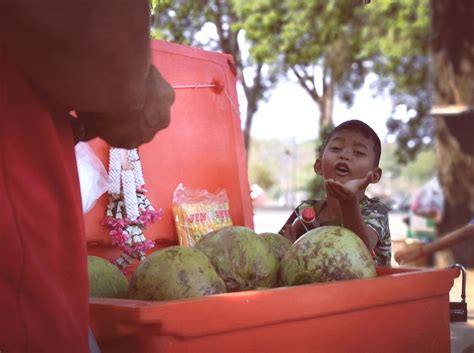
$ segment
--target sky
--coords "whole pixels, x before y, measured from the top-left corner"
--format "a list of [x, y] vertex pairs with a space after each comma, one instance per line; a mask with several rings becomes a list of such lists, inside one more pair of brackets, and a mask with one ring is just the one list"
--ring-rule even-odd
[[[316, 104], [304, 90], [296, 83], [289, 81], [285, 81], [278, 84], [276, 88], [272, 90], [270, 99], [266, 102], [260, 102], [258, 110], [253, 118], [251, 136], [258, 139], [275, 139], [300, 142], [317, 139], [319, 131], [318, 120], [319, 112]], [[337, 125], [349, 119], [359, 119], [370, 125], [384, 142], [387, 136], [386, 121], [392, 110], [392, 105], [388, 96], [376, 93], [370, 89], [370, 84], [375, 78], [369, 76], [365, 84], [357, 93], [352, 107], [348, 108], [343, 103], [336, 101], [333, 116], [334, 125]], [[245, 119], [246, 102], [243, 91], [239, 89], [239, 104], [243, 119]]]

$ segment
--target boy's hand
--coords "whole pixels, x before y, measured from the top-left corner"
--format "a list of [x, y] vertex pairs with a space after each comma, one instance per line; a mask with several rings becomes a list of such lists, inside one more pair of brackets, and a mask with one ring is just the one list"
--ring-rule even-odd
[[365, 189], [368, 185], [374, 181], [374, 175], [371, 170], [364, 178], [360, 179], [356, 179], [350, 180], [344, 184], [338, 181], [331, 179], [325, 180], [325, 187], [327, 194], [339, 200], [340, 201], [344, 201], [356, 199], [359, 192]]
[[379, 241], [378, 235], [374, 229], [366, 225], [361, 214], [359, 204], [359, 198], [367, 186], [372, 182], [376, 181], [376, 177], [371, 170], [364, 178], [351, 180], [343, 184], [341, 182], [329, 179], [325, 182], [325, 186], [328, 197], [334, 198], [338, 201], [341, 208], [343, 223], [345, 227], [351, 230], [360, 237], [369, 250], [372, 251]]

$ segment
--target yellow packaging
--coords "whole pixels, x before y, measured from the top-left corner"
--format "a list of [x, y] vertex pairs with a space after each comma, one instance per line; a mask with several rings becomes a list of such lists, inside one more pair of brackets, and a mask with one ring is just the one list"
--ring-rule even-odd
[[230, 215], [227, 195], [225, 190], [220, 190], [215, 195], [205, 190], [195, 190], [186, 188], [181, 182], [174, 192], [173, 199], [173, 210], [176, 227], [180, 245], [192, 247], [207, 233], [232, 225], [232, 221]]

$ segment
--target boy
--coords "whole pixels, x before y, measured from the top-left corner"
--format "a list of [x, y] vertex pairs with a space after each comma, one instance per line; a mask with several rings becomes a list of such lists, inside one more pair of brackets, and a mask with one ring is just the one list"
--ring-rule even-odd
[[[320, 200], [311, 200], [307, 202], [316, 211], [316, 220], [321, 226], [328, 225], [339, 225], [349, 229], [358, 235], [373, 255], [377, 265], [382, 266], [390, 266], [391, 258], [391, 240], [388, 221], [388, 208], [378, 200], [368, 198], [365, 194], [365, 190], [370, 183], [376, 183], [381, 179], [382, 171], [378, 166], [381, 152], [381, 143], [375, 132], [366, 124], [358, 120], [350, 120], [341, 124], [332, 130], [320, 149], [320, 156], [315, 160], [314, 169], [316, 174], [323, 177], [326, 194], [326, 199]], [[298, 224], [299, 219], [295, 221], [297, 212], [293, 212], [279, 233], [293, 241], [302, 235]]]

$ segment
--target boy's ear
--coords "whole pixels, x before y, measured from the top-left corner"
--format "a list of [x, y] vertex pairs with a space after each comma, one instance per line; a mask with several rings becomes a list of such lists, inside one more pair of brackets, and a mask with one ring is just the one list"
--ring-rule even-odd
[[320, 176], [322, 175], [322, 163], [320, 159], [318, 157], [315, 162], [313, 167], [316, 174]]
[[381, 179], [382, 173], [382, 169], [378, 167], [377, 167], [372, 170], [373, 176], [371, 183], [375, 184], [376, 183]]

